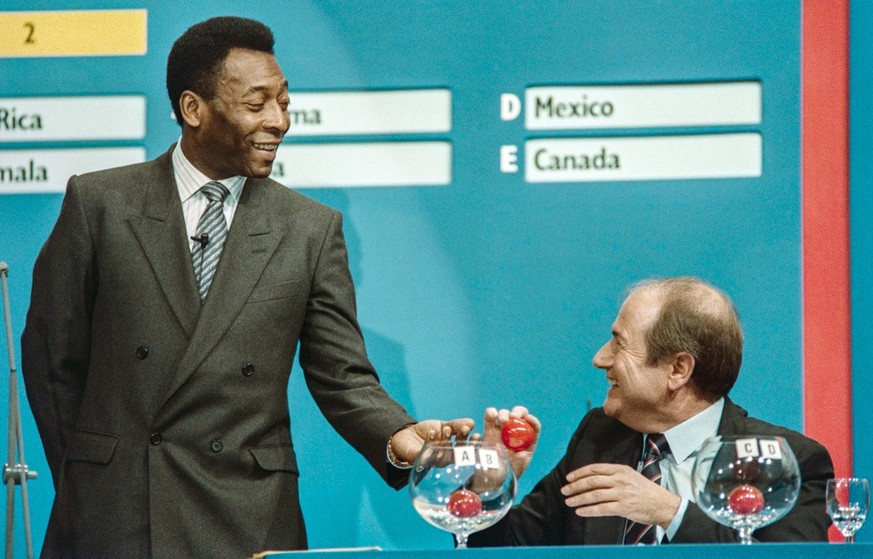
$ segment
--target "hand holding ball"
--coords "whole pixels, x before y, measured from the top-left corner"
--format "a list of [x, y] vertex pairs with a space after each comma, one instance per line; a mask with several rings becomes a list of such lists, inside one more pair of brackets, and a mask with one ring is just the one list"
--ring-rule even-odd
[[503, 443], [506, 447], [514, 452], [522, 451], [530, 447], [534, 439], [534, 429], [530, 423], [524, 419], [512, 417], [504, 423], [501, 434]]

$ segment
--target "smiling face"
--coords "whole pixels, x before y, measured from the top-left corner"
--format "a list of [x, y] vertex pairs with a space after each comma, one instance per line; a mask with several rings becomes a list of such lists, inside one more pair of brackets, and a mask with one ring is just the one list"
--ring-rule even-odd
[[230, 50], [224, 62], [222, 71], [218, 78], [214, 98], [206, 99], [190, 91], [183, 92], [180, 103], [185, 123], [183, 130], [182, 148], [185, 155], [195, 167], [212, 179], [221, 179], [238, 175], [261, 178], [269, 176], [276, 156], [276, 151], [290, 125], [288, 83], [273, 54], [264, 52], [235, 48]]
[[607, 396], [603, 405], [605, 414], [640, 432], [651, 432], [653, 427], [658, 425], [669, 403], [668, 381], [673, 367], [669, 360], [655, 365], [648, 364], [648, 350], [645, 337], [658, 315], [661, 304], [660, 296], [656, 290], [644, 289], [632, 293], [624, 303], [612, 327], [612, 337], [596, 354], [593, 361], [595, 366], [606, 371], [606, 377], [610, 384]]

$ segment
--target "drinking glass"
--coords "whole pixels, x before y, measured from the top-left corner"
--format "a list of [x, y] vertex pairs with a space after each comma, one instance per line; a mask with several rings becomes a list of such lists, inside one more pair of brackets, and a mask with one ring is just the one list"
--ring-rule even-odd
[[855, 534], [865, 521], [870, 502], [870, 489], [868, 480], [861, 478], [838, 478], [828, 480], [826, 488], [826, 495], [827, 511], [834, 524], [845, 537], [847, 543], [853, 543]]
[[516, 491], [516, 481], [506, 449], [502, 445], [486, 443], [481, 441], [445, 442], [426, 442], [414, 463], [410, 473], [409, 489], [414, 508], [428, 523], [454, 534], [457, 548], [465, 548], [470, 534], [493, 525], [501, 519], [512, 506]]
[[784, 437], [743, 435], [745, 436], [717, 436], [708, 438], [695, 460], [692, 476], [692, 486], [698, 505], [710, 518], [737, 531], [741, 544], [752, 544], [752, 531], [777, 521], [790, 511], [797, 499], [801, 483], [798, 462]]

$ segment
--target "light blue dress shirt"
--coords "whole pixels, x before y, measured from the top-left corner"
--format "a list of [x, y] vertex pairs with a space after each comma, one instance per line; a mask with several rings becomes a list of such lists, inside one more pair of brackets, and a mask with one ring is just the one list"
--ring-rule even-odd
[[701, 412], [682, 423], [668, 430], [664, 434], [670, 447], [670, 453], [660, 460], [660, 465], [662, 474], [661, 485], [683, 499], [680, 506], [670, 525], [665, 529], [656, 525], [656, 538], [659, 543], [666, 534], [667, 540], [671, 540], [679, 529], [689, 502], [696, 501], [692, 488], [692, 472], [695, 459], [707, 438], [716, 435], [724, 407], [723, 397]]

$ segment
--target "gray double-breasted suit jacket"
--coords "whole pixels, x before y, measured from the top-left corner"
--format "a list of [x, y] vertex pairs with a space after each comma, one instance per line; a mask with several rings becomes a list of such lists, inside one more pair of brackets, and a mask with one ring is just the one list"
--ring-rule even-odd
[[414, 420], [384, 392], [366, 355], [356, 316], [354, 295], [339, 213], [267, 179], [247, 179], [207, 299], [200, 304], [171, 157], [172, 149], [152, 162], [71, 177], [57, 222], [34, 267], [32, 298], [22, 339], [23, 378], [57, 491], [43, 548], [44, 557], [235, 557], [263, 550], [305, 548], [306, 537], [298, 499], [297, 468], [289, 420], [287, 385], [296, 349], [311, 393], [328, 420], [387, 480], [390, 476], [384, 449], [390, 434]]

